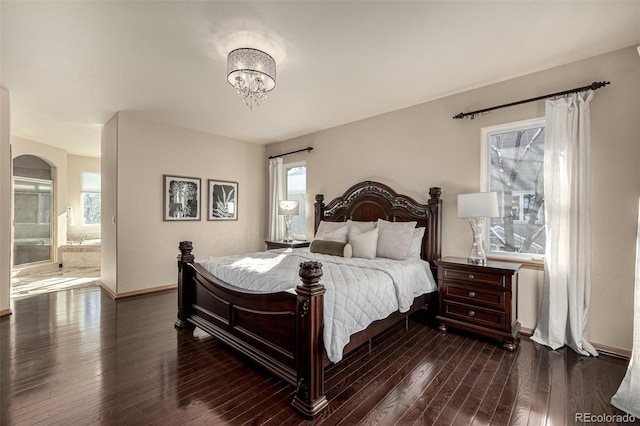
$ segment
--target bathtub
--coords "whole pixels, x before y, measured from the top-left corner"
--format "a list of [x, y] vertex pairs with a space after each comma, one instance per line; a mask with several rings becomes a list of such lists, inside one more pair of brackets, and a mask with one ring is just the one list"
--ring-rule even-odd
[[63, 267], [101, 267], [101, 239], [89, 239], [79, 243], [73, 243], [65, 245], [59, 247], [59, 256], [58, 258]]

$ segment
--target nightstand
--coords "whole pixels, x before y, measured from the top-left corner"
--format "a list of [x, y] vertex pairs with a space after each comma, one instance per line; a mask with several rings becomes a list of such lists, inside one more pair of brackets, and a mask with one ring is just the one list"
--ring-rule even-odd
[[309, 241], [300, 241], [294, 240], [293, 242], [277, 241], [271, 241], [267, 240], [265, 242], [267, 246], [267, 250], [275, 249], [280, 248], [296, 248], [309, 247], [310, 243]]
[[436, 318], [440, 330], [446, 332], [449, 327], [465, 330], [501, 342], [504, 349], [515, 352], [519, 342], [520, 324], [517, 319], [517, 300], [518, 272], [522, 265], [517, 263], [489, 261], [484, 265], [469, 264], [465, 258], [446, 257], [435, 261], [438, 268], [439, 314]]

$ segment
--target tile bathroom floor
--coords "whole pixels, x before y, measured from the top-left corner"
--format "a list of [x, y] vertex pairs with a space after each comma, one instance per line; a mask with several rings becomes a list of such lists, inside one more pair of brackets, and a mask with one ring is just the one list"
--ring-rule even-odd
[[98, 285], [100, 277], [100, 267], [66, 267], [55, 271], [40, 272], [28, 275], [16, 276], [12, 276], [11, 283], [11, 298], [20, 298], [39, 294], [80, 287], [84, 287]]

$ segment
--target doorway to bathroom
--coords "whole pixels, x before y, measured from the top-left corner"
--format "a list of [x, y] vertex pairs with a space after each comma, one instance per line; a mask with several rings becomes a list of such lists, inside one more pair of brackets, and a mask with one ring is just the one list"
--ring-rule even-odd
[[51, 166], [40, 158], [30, 155], [26, 155], [15, 158], [14, 163], [13, 192], [13, 269], [54, 261], [52, 247], [54, 247], [53, 220], [54, 216], [53, 205], [53, 183]]
[[[81, 195], [80, 183], [74, 186], [68, 177], [70, 168], [74, 173], [74, 177], [80, 180], [80, 173], [68, 164], [83, 166], [83, 158], [67, 155], [66, 173], [60, 173], [57, 167], [40, 156], [25, 154], [13, 158], [13, 208], [11, 298], [25, 297], [37, 294], [96, 284], [100, 276], [100, 245], [92, 245], [97, 239], [92, 237], [100, 232], [99, 216], [95, 225], [95, 213], [91, 217], [91, 222], [80, 218], [78, 225], [74, 225], [72, 203], [65, 208], [69, 198], [80, 199]], [[76, 207], [76, 211], [80, 211], [82, 207], [87, 207], [88, 203], [84, 202]], [[70, 191], [74, 191], [72, 197], [68, 195]], [[63, 196], [66, 188], [67, 196]]]

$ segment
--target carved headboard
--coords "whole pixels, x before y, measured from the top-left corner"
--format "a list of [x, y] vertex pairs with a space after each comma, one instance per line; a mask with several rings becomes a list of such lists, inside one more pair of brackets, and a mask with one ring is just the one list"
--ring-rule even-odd
[[426, 204], [419, 203], [409, 196], [397, 194], [393, 189], [381, 183], [370, 181], [364, 181], [349, 188], [344, 194], [325, 205], [323, 194], [317, 194], [315, 198], [315, 212], [314, 233], [318, 228], [321, 220], [337, 222], [342, 222], [350, 219], [356, 221], [375, 221], [379, 219], [398, 222], [417, 221], [417, 226], [426, 228], [423, 241], [421, 257], [434, 265], [433, 261], [441, 257], [441, 212], [442, 200], [440, 199], [441, 191], [440, 187], [432, 187], [429, 191], [430, 198]]

